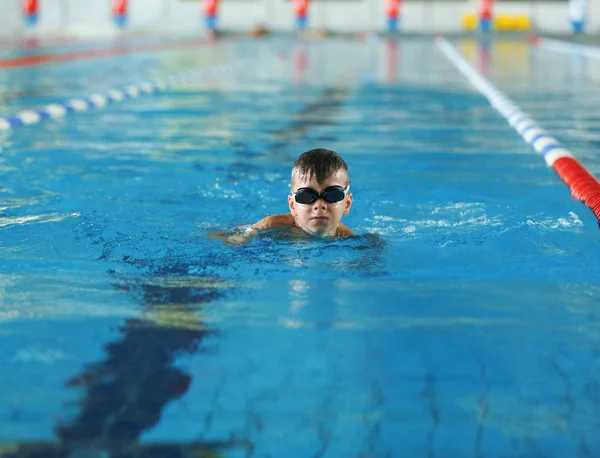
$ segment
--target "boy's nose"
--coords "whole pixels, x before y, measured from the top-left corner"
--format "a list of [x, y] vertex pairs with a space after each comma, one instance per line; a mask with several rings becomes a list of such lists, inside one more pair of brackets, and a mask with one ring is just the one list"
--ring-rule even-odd
[[315, 201], [314, 205], [314, 209], [325, 209], [327, 204], [325, 200], [321, 198], [319, 198]]

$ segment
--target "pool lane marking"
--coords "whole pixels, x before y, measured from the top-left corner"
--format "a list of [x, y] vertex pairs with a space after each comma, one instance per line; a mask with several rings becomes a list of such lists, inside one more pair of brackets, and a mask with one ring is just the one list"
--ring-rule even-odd
[[56, 119], [64, 117], [69, 113], [86, 111], [96, 108], [101, 108], [111, 103], [119, 102], [144, 95], [164, 91], [188, 83], [196, 78], [213, 75], [231, 73], [249, 64], [251, 59], [239, 59], [234, 62], [190, 71], [164, 79], [160, 79], [152, 82], [146, 81], [136, 85], [130, 85], [120, 89], [111, 89], [103, 93], [95, 93], [83, 98], [73, 98], [61, 103], [55, 103], [34, 109], [28, 109], [21, 111], [15, 115], [0, 118], [0, 132], [35, 124], [47, 119]]
[[568, 42], [559, 40], [544, 38], [539, 38], [534, 41], [539, 46], [546, 49], [569, 54], [573, 54], [573, 53], [596, 59], [600, 59], [600, 48], [587, 45]]
[[91, 49], [58, 53], [36, 54], [0, 59], [0, 69], [31, 66], [64, 62], [68, 62], [91, 59], [111, 57], [138, 53], [151, 52], [155, 52], [194, 47], [201, 44], [209, 43], [208, 39], [190, 39], [186, 40], [181, 40], [159, 44], [147, 44], [127, 46], [120, 46], [109, 48]]
[[494, 109], [499, 112], [535, 151], [543, 157], [548, 166], [552, 167], [562, 180], [566, 183], [575, 199], [583, 201], [592, 211], [600, 224], [600, 182], [576, 160], [570, 152], [554, 138], [541, 128], [531, 116], [525, 113], [462, 57], [446, 39], [439, 37], [435, 39], [437, 46], [452, 63], [458, 68], [474, 87], [486, 97]]
[[[110, 37], [84, 38], [76, 36], [66, 36], [53, 38], [23, 37], [19, 39], [11, 40], [0, 40], [0, 53], [25, 52], [31, 54], [68, 52], [72, 48], [81, 48], [78, 50], [93, 49], [100, 49], [104, 47], [120, 45], [121, 46], [130, 46], [138, 44], [158, 44], [160, 40], [167, 41], [169, 37], [160, 35], [152, 37], [149, 37], [142, 34], [133, 33], [115, 37]], [[180, 37], [181, 41], [185, 38]]]

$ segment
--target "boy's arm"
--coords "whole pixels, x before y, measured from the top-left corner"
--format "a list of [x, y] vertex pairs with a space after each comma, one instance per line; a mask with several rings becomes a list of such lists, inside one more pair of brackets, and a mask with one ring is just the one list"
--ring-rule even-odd
[[258, 232], [279, 227], [293, 226], [295, 224], [294, 217], [290, 214], [284, 214], [280, 215], [275, 215], [266, 217], [252, 225], [238, 228], [242, 233], [232, 233], [229, 231], [218, 231], [209, 233], [208, 237], [212, 239], [221, 240], [227, 245], [233, 246], [246, 244], [252, 237], [258, 236]]
[[282, 214], [278, 215], [267, 216], [250, 227], [254, 229], [254, 230], [259, 231], [271, 229], [281, 227], [285, 227], [294, 226], [295, 222], [294, 217], [290, 214]]

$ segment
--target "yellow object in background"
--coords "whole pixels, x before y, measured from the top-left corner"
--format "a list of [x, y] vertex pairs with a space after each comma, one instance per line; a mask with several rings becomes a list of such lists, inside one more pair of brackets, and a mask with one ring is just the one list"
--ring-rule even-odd
[[520, 31], [526, 31], [531, 29], [531, 22], [528, 16], [520, 15], [519, 16], [515, 16], [514, 20], [514, 24], [515, 30]]
[[478, 19], [476, 15], [474, 14], [467, 14], [463, 16], [463, 26], [465, 30], [469, 31], [473, 31], [477, 29], [478, 23]]
[[531, 25], [529, 17], [522, 15], [508, 15], [504, 14], [502, 15], [498, 15], [494, 17], [494, 26], [496, 30], [501, 31], [525, 31], [530, 29]]
[[[497, 31], [526, 31], [531, 29], [531, 22], [528, 16], [522, 15], [498, 14], [493, 17], [493, 28]], [[464, 30], [469, 31], [474, 31], [478, 29], [479, 19], [476, 14], [470, 13], [463, 15], [462, 20]]]
[[505, 15], [497, 15], [493, 18], [494, 26], [495, 30], [500, 31], [511, 31], [512, 29], [513, 23], [513, 19], [511, 16]]

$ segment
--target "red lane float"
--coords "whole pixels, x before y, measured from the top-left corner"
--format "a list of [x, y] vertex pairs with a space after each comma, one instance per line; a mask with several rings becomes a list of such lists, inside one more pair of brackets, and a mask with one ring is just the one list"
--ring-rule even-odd
[[436, 44], [446, 56], [467, 78], [476, 89], [486, 97], [494, 109], [498, 111], [535, 151], [544, 158], [547, 165], [553, 169], [569, 188], [573, 198], [582, 201], [587, 207], [591, 209], [600, 225], [600, 181], [581, 165], [566, 148], [561, 145], [559, 141], [552, 137], [545, 131], [539, 127], [533, 118], [521, 111], [519, 107], [498, 90], [491, 82], [487, 80], [468, 62], [464, 59], [448, 41], [443, 38], [436, 38]]
[[574, 199], [580, 200], [593, 211], [600, 223], [600, 182], [579, 163], [576, 159], [568, 157], [563, 157], [556, 160], [552, 166], [556, 172], [569, 188]]
[[42, 65], [63, 62], [69, 62], [110, 57], [128, 55], [138, 53], [159, 52], [177, 49], [194, 48], [207, 43], [205, 39], [189, 39], [160, 43], [162, 44], [122, 45], [105, 48], [84, 50], [61, 53], [32, 54], [3, 59], [0, 58], [0, 69], [7, 68], [24, 67]]

